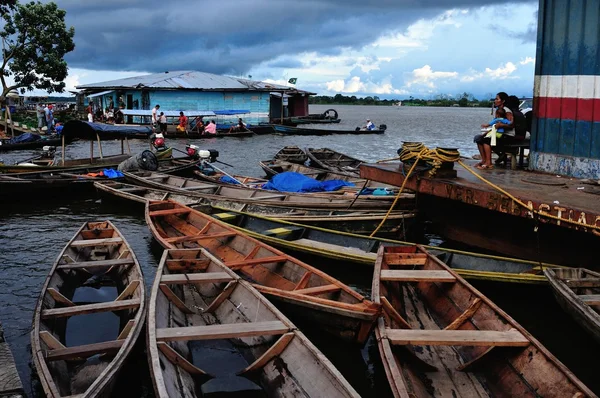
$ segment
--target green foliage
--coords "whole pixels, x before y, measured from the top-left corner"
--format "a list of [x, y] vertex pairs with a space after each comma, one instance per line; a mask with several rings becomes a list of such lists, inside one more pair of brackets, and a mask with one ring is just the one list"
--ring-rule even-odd
[[[454, 106], [467, 107], [491, 107], [494, 100], [484, 100], [480, 101], [474, 98], [472, 94], [466, 92], [453, 97], [447, 95], [441, 94], [432, 99], [427, 100], [423, 99], [417, 99], [411, 96], [407, 99], [401, 100], [403, 106], [425, 106], [448, 107]], [[386, 99], [382, 100], [377, 96], [368, 96], [364, 98], [358, 98], [355, 96], [348, 97], [341, 94], [337, 94], [334, 96], [317, 96], [309, 97], [309, 104], [322, 104], [333, 105], [337, 104], [360, 105], [367, 105], [390, 106], [396, 104], [401, 101], [396, 99], [388, 100]]]
[[[50, 93], [55, 92], [63, 92], [68, 71], [67, 64], [64, 58], [65, 54], [73, 50], [75, 46], [73, 41], [74, 33], [74, 27], [67, 28], [65, 22], [66, 12], [58, 8], [55, 3], [30, 2], [26, 4], [17, 4], [15, 9], [3, 14], [4, 26], [0, 32], [0, 36], [4, 41], [4, 47], [2, 68], [4, 73], [0, 75], [2, 86], [2, 93], [0, 97], [2, 100], [10, 90], [17, 89], [22, 93], [36, 89], [44, 90]], [[12, 77], [14, 84], [9, 85], [6, 79], [7, 75]]]

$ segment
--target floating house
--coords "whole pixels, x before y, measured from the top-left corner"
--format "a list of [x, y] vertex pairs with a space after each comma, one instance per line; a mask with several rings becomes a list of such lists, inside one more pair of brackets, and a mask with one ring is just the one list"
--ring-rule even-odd
[[531, 139], [529, 168], [536, 170], [580, 178], [600, 179], [600, 0], [575, 1], [571, 0], [540, 0], [538, 15], [538, 31], [534, 91], [534, 115]]
[[195, 71], [168, 71], [165, 72], [77, 86], [80, 91], [78, 95], [78, 109], [84, 109], [90, 101], [99, 109], [120, 107], [128, 118], [127, 123], [149, 123], [148, 116], [155, 105], [160, 104], [160, 111], [165, 111], [166, 115], [177, 115], [182, 110], [187, 116], [204, 116], [227, 115], [233, 121], [242, 116], [246, 122], [253, 124], [270, 121], [275, 118], [308, 115], [308, 97], [316, 93], [299, 90], [293, 87], [240, 78]]

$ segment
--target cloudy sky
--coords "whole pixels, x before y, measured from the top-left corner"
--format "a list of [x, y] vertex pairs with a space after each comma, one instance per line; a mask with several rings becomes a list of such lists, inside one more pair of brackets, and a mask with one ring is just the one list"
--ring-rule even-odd
[[75, 0], [55, 0], [59, 7], [67, 11], [67, 24], [75, 27], [76, 50], [66, 56], [70, 70], [67, 87], [162, 71], [193, 70], [244, 77], [283, 84], [293, 77], [298, 78], [296, 87], [323, 95], [376, 95], [382, 98], [431, 98], [441, 94], [473, 93], [477, 98], [486, 98], [500, 90], [521, 96], [531, 96], [533, 88], [538, 1], [513, 2], [480, 0], [271, 0], [105, 0], [94, 2]]

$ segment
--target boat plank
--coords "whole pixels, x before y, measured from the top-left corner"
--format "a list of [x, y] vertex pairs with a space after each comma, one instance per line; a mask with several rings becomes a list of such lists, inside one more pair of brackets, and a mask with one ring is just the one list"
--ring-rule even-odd
[[238, 373], [238, 375], [243, 375], [257, 370], [261, 368], [266, 365], [269, 361], [282, 353], [294, 337], [295, 335], [293, 332], [289, 332], [282, 335], [275, 344], [268, 349], [263, 355], [258, 358], [251, 364], [247, 367]]
[[302, 289], [294, 290], [295, 293], [311, 295], [315, 295], [329, 293], [341, 290], [340, 286], [334, 284], [331, 284], [327, 285], [319, 286], [307, 288]]
[[112, 341], [72, 347], [57, 349], [49, 351], [46, 356], [47, 361], [65, 360], [82, 357], [87, 357], [102, 353], [109, 353], [118, 351], [126, 340], [115, 340]]
[[117, 266], [121, 266], [134, 264], [134, 258], [123, 258], [121, 259], [100, 260], [94, 261], [89, 261], [75, 262], [67, 264], [62, 264], [57, 267], [57, 269], [74, 269], [97, 268], [110, 267]]
[[579, 295], [578, 297], [585, 303], [589, 305], [600, 305], [600, 295], [598, 294], [594, 294], [590, 295]]
[[436, 270], [432, 271], [428, 270], [381, 270], [381, 281], [392, 281], [415, 282], [455, 282], [456, 278], [449, 272], [445, 270], [438, 271]]
[[486, 346], [505, 346], [524, 347], [529, 345], [530, 341], [519, 331], [512, 329], [507, 331], [485, 330], [426, 330], [404, 329], [390, 329], [386, 331], [387, 338], [395, 345], [443, 345]]
[[164, 275], [160, 278], [161, 283], [170, 284], [179, 284], [202, 283], [213, 283], [228, 282], [234, 279], [232, 276], [225, 272], [208, 272], [210, 273], [196, 274], [176, 274]]
[[124, 300], [73, 306], [75, 307], [55, 308], [42, 310], [41, 318], [44, 319], [60, 317], [64, 317], [87, 314], [102, 312], [123, 310], [126, 309], [136, 308], [140, 306], [141, 300], [137, 299]]
[[258, 336], [275, 335], [287, 333], [289, 329], [282, 321], [265, 321], [263, 322], [258, 322], [238, 324], [225, 324], [205, 326], [195, 326], [171, 328], [156, 328], [156, 335], [157, 341], [175, 341], [225, 339], [254, 336]]
[[102, 245], [119, 244], [123, 244], [123, 239], [119, 237], [112, 238], [91, 239], [85, 240], [75, 240], [69, 244], [73, 247], [84, 247]]

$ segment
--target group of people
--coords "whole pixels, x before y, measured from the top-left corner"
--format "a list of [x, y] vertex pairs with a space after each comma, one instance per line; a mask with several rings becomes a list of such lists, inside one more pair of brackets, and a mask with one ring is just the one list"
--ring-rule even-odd
[[124, 116], [120, 108], [114, 109], [112, 106], [112, 100], [110, 104], [104, 111], [99, 107], [97, 109], [94, 113], [92, 101], [89, 103], [86, 109], [87, 118], [90, 123], [96, 122], [100, 122], [120, 124], [124, 123]]
[[[183, 111], [180, 111], [177, 123], [176, 130], [179, 133], [188, 133], [188, 130], [202, 134], [217, 134], [217, 128], [215, 120], [211, 120], [205, 123], [202, 116], [198, 116], [190, 123], [188, 118]], [[167, 134], [167, 117], [163, 112], [159, 112], [160, 108], [158, 103], [152, 110], [152, 124], [155, 129], [157, 126], [162, 134]], [[242, 118], [238, 118], [238, 123], [230, 127], [229, 132], [239, 131], [243, 131], [247, 130], [246, 124], [243, 122]]]
[[54, 108], [53, 104], [46, 104], [38, 103], [36, 109], [37, 116], [38, 122], [38, 129], [42, 129], [45, 125], [47, 127], [47, 131], [50, 132], [54, 131], [55, 122], [54, 117], [53, 108]]
[[519, 111], [519, 99], [515, 96], [510, 96], [504, 92], [500, 92], [495, 96], [493, 112], [494, 117], [489, 123], [485, 123], [481, 125], [483, 132], [474, 136], [474, 141], [477, 145], [482, 160], [475, 167], [482, 170], [486, 170], [493, 169], [492, 158], [492, 147], [501, 144], [519, 141], [525, 139], [527, 128], [527, 122], [525, 116]]

